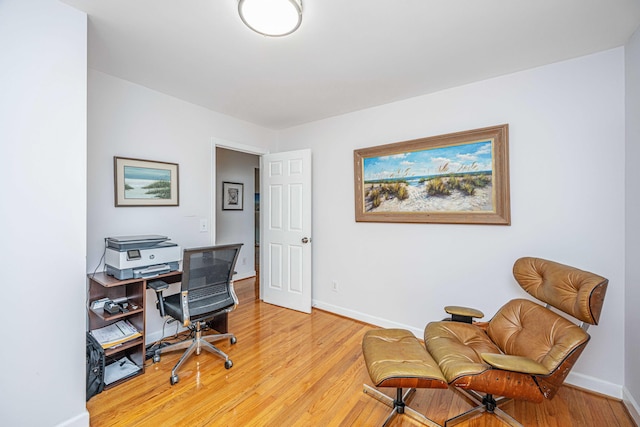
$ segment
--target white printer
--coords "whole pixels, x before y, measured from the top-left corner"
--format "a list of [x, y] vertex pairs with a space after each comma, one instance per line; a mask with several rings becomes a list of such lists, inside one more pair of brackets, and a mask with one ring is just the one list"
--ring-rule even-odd
[[110, 237], [106, 239], [105, 263], [107, 274], [115, 277], [120, 280], [135, 278], [147, 278], [178, 270], [181, 257], [181, 249], [177, 244], [168, 242], [169, 238], [165, 236], [155, 235]]

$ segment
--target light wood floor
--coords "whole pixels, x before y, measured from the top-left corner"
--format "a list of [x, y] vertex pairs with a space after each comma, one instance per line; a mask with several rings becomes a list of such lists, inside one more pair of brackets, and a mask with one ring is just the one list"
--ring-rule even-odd
[[[237, 343], [221, 342], [219, 347], [230, 355], [234, 365], [229, 371], [224, 368], [223, 361], [207, 353], [192, 357], [181, 369], [179, 382], [171, 387], [169, 380], [170, 372], [182, 352], [166, 354], [158, 364], [147, 361], [145, 374], [93, 397], [87, 404], [92, 426], [275, 426], [380, 426], [386, 417], [390, 408], [362, 392], [363, 383], [371, 384], [361, 353], [362, 336], [371, 326], [315, 309], [308, 315], [266, 304], [257, 300], [256, 281], [249, 279], [235, 282], [240, 304], [229, 318], [229, 330], [237, 335]], [[502, 408], [526, 426], [549, 426], [568, 427], [635, 426], [621, 402], [565, 386], [553, 400], [538, 404], [510, 402]], [[467, 403], [451, 390], [418, 390], [410, 405], [438, 423], [469, 408]], [[486, 414], [458, 425], [477, 427], [503, 426], [493, 415]], [[421, 425], [406, 416], [397, 416], [390, 426], [417, 426]], [[386, 389], [391, 396], [395, 390]]]

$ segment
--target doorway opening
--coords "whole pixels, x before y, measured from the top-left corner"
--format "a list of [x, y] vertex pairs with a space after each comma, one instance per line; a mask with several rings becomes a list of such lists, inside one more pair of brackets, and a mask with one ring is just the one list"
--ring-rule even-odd
[[[256, 276], [256, 284], [259, 284], [259, 257], [256, 252], [259, 248], [260, 222], [259, 209], [259, 182], [256, 178], [260, 172], [260, 155], [215, 146], [215, 181], [213, 194], [215, 199], [214, 205], [215, 213], [215, 244], [243, 243], [236, 267], [236, 280], [252, 277]], [[229, 196], [225, 191], [230, 192], [232, 188], [234, 200], [233, 204], [226, 203], [225, 197]]]

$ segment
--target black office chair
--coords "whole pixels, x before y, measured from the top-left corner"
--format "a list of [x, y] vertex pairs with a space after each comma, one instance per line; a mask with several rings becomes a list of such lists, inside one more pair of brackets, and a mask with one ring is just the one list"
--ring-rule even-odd
[[198, 356], [202, 349], [206, 350], [225, 359], [225, 368], [229, 369], [234, 365], [227, 355], [210, 343], [229, 338], [232, 345], [236, 343], [236, 338], [232, 333], [216, 334], [202, 336], [202, 327], [206, 322], [219, 315], [233, 311], [238, 303], [233, 287], [232, 279], [235, 266], [242, 244], [232, 244], [184, 250], [181, 293], [163, 297], [163, 291], [170, 285], [160, 280], [149, 282], [148, 286], [156, 291], [157, 299], [157, 307], [163, 317], [167, 315], [181, 322], [192, 330], [195, 336], [191, 339], [156, 349], [153, 358], [154, 364], [160, 360], [160, 354], [181, 349], [188, 348], [172, 370], [170, 381], [173, 386], [178, 381], [177, 371], [195, 350]]

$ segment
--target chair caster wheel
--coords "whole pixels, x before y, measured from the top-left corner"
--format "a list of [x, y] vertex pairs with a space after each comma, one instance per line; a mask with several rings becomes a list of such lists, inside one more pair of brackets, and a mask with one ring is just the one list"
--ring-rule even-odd
[[160, 355], [157, 355], [157, 354], [153, 356], [153, 363], [158, 363], [160, 360]]
[[233, 346], [234, 343], [235, 345], [237, 341], [236, 337], [232, 337], [231, 339], [230, 337], [230, 342]]
[[171, 385], [175, 385], [179, 380], [179, 379], [178, 375], [173, 375], [170, 377], [170, 381]]
[[226, 360], [225, 363], [225, 367], [226, 369], [230, 369], [233, 365], [232, 361], [230, 360]]

